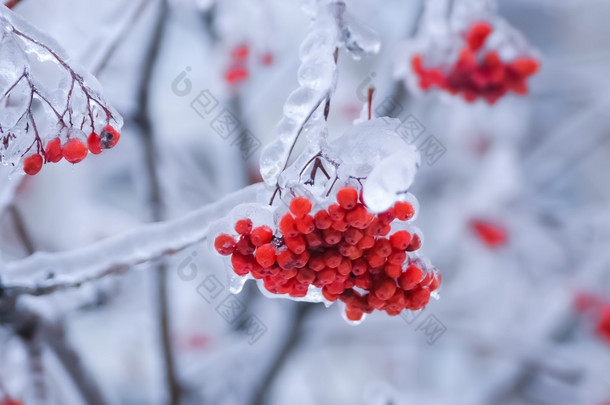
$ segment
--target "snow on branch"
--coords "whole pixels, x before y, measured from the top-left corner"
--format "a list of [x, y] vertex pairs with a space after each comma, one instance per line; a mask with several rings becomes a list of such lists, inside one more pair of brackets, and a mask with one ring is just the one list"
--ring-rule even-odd
[[259, 193], [264, 195], [262, 199], [269, 198], [261, 182], [235, 192], [214, 203], [203, 207], [179, 219], [146, 225], [126, 234], [110, 238], [80, 249], [59, 253], [38, 252], [31, 256], [22, 260], [2, 265], [0, 269], [0, 291], [7, 295], [20, 294], [41, 295], [68, 288], [77, 287], [89, 281], [98, 279], [110, 274], [119, 274], [138, 264], [144, 263], [169, 254], [174, 254], [194, 244], [206, 239], [212, 222], [225, 215], [239, 203], [256, 201]]
[[76, 163], [83, 159], [89, 150], [96, 154], [115, 145], [119, 135], [116, 131], [122, 126], [122, 118], [105, 99], [99, 82], [81, 67], [69, 59], [66, 54], [54, 40], [36, 29], [7, 8], [0, 5], [0, 162], [17, 170], [22, 169], [29, 174], [37, 174], [43, 163], [59, 161], [64, 156], [70, 163]]

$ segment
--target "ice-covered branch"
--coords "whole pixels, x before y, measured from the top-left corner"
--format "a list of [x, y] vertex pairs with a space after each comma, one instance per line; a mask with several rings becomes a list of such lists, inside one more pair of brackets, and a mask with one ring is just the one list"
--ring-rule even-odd
[[[122, 125], [122, 118], [104, 98], [101, 87], [95, 78], [71, 60], [54, 40], [37, 30], [7, 8], [0, 6], [0, 85], [0, 163], [21, 169], [22, 161], [28, 174], [35, 174], [44, 162], [57, 160], [57, 153], [52, 149], [76, 139], [83, 145], [88, 145], [87, 133], [102, 134], [107, 125], [119, 130]], [[82, 160], [84, 149], [79, 145], [78, 157], [72, 156], [74, 151], [69, 150], [64, 156], [73, 163]], [[114, 146], [102, 141], [102, 148]], [[48, 146], [56, 139], [57, 146]]]
[[344, 1], [325, 1], [305, 3], [304, 9], [314, 14], [314, 19], [306, 37], [300, 47], [299, 56], [302, 62], [298, 72], [299, 87], [290, 94], [284, 108], [284, 116], [278, 126], [278, 139], [266, 147], [261, 155], [260, 164], [261, 174], [266, 184], [276, 187], [277, 193], [281, 175], [288, 166], [296, 144], [302, 134], [306, 134], [308, 147], [319, 150], [326, 143], [327, 133], [326, 123], [330, 98], [335, 89], [337, 78], [337, 53], [339, 48], [345, 48], [356, 57], [378, 51], [379, 45], [376, 36], [346, 13]]
[[25, 259], [3, 265], [0, 269], [0, 276], [4, 293], [9, 295], [24, 293], [38, 295], [50, 293], [62, 289], [79, 286], [84, 283], [112, 274], [120, 274], [135, 265], [147, 262], [166, 255], [176, 253], [187, 247], [206, 239], [211, 222], [225, 215], [234, 207], [242, 202], [255, 201], [259, 192], [263, 198], [268, 198], [261, 183], [240, 190], [179, 219], [146, 225], [129, 233], [107, 239], [84, 248], [71, 251], [55, 253], [39, 252]]

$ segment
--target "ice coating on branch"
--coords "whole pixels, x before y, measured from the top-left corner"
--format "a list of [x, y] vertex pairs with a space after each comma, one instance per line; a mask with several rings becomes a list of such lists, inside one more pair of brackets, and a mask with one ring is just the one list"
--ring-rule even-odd
[[277, 133], [278, 139], [269, 145], [261, 152], [260, 169], [264, 182], [270, 186], [277, 185], [280, 175], [288, 166], [295, 144], [302, 133], [306, 134], [308, 144], [318, 146], [324, 144], [327, 134], [324, 112], [327, 102], [334, 91], [337, 79], [336, 60], [338, 49], [344, 47], [356, 58], [379, 51], [379, 41], [374, 33], [347, 13], [343, 2], [325, 0], [303, 2], [303, 9], [314, 16], [311, 26], [299, 49], [301, 64], [297, 75], [300, 86], [290, 94], [284, 108], [284, 116], [278, 125]]
[[374, 119], [355, 125], [336, 141], [331, 144], [341, 163], [338, 170], [339, 178], [360, 177], [367, 177], [363, 184], [363, 198], [371, 212], [380, 212], [386, 210], [397, 201], [402, 201], [402, 197], [412, 184], [420, 164], [420, 155], [414, 146], [406, 142], [395, 132], [395, 128], [401, 124], [399, 120], [385, 117]]
[[72, 62], [58, 44], [52, 39], [42, 33], [5, 7], [0, 8], [0, 162], [17, 170], [21, 169], [23, 160], [33, 155], [43, 156], [46, 162], [45, 150], [52, 139], [59, 138], [62, 145], [72, 139], [78, 139], [86, 146], [88, 133], [95, 132], [100, 134], [105, 126], [110, 125], [117, 130], [122, 126], [122, 118], [104, 98], [101, 87], [97, 80], [77, 64]]
[[[124, 269], [158, 258], [164, 255], [174, 253], [203, 240], [210, 234], [211, 224], [228, 213], [232, 207], [244, 202], [265, 201], [270, 197], [268, 191], [259, 183], [237, 191], [211, 204], [204, 206], [189, 214], [171, 221], [149, 224], [127, 233], [103, 240], [83, 248], [62, 252], [50, 253], [40, 251], [24, 259], [0, 265], [0, 276], [4, 288], [11, 289], [61, 288], [66, 285], [73, 285]], [[49, 278], [50, 273], [53, 277]]]

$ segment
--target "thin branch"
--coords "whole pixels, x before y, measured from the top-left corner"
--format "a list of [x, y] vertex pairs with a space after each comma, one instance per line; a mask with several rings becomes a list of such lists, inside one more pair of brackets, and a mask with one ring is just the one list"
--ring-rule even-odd
[[253, 398], [251, 404], [254, 405], [263, 405], [268, 403], [268, 395], [273, 383], [281, 371], [282, 368], [286, 363], [295, 348], [297, 348], [303, 336], [303, 324], [306, 317], [310, 310], [314, 308], [315, 304], [298, 302], [294, 304], [295, 308], [293, 319], [285, 339], [274, 361], [263, 378], [258, 389]]
[[7, 207], [8, 212], [11, 214], [17, 234], [19, 237], [29, 256], [35, 252], [34, 245], [30, 237], [20, 212], [14, 203]]
[[[158, 58], [167, 20], [168, 7], [167, 0], [161, 0], [157, 18], [144, 63], [144, 69], [141, 75], [138, 97], [138, 110], [134, 118], [135, 123], [140, 127], [145, 151], [145, 165], [149, 180], [149, 203], [151, 207], [153, 221], [157, 222], [163, 219], [163, 206], [161, 187], [156, 165], [156, 156], [152, 122], [149, 114], [150, 94], [152, 77]], [[175, 361], [171, 344], [170, 321], [167, 285], [167, 269], [164, 263], [160, 263], [157, 267], [155, 281], [155, 292], [157, 308], [159, 315], [159, 332], [161, 340], [167, 389], [169, 393], [169, 405], [179, 405], [181, 401], [182, 390], [175, 369]]]
[[[113, 36], [110, 40], [106, 42], [106, 49], [102, 49], [102, 51], [98, 54], [101, 55], [96, 62], [92, 64], [91, 72], [96, 77], [105, 69], [108, 62], [120, 44], [120, 40], [125, 38], [128, 32], [134, 27], [137, 20], [142, 14], [149, 2], [145, 0], [141, 0], [139, 4], [135, 7], [131, 14], [126, 18], [120, 28], [113, 30]], [[119, 7], [124, 8], [123, 3]]]
[[[8, 295], [28, 294], [41, 295], [67, 288], [79, 286], [89, 281], [93, 281], [111, 274], [120, 274], [136, 265], [149, 262], [167, 255], [172, 255], [206, 239], [212, 222], [224, 216], [234, 207], [243, 201], [256, 201], [257, 194], [265, 190], [261, 182], [228, 195], [216, 202], [205, 206], [183, 217], [169, 221], [147, 224], [131, 231], [90, 245], [86, 247], [69, 251], [52, 253], [39, 251], [25, 259], [3, 264], [0, 274], [3, 282], [4, 293]], [[46, 280], [38, 284], [30, 280]]]

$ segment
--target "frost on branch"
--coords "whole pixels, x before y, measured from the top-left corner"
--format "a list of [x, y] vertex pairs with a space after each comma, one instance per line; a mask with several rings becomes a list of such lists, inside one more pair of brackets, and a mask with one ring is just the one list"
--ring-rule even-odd
[[495, 0], [455, 0], [449, 15], [449, 2], [445, 0], [429, 0], [426, 4], [419, 28], [414, 38], [408, 42], [398, 62], [397, 75], [403, 78], [411, 91], [418, 93], [436, 88], [453, 95], [458, 95], [468, 102], [473, 102], [480, 98], [492, 105], [510, 91], [523, 96], [529, 92], [526, 83], [527, 78], [537, 72], [539, 66], [537, 54], [522, 34], [497, 15]]
[[99, 154], [102, 150], [113, 147], [118, 142], [122, 118], [108, 103], [103, 96], [101, 87], [96, 79], [70, 60], [55, 41], [43, 34], [5, 7], [0, 7], [0, 162], [17, 170], [23, 169], [27, 174], [36, 174], [44, 163], [57, 162], [63, 158], [74, 164], [85, 158], [88, 152]]

